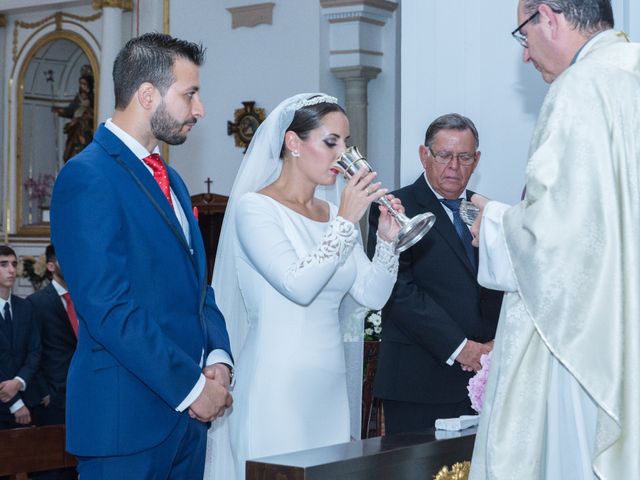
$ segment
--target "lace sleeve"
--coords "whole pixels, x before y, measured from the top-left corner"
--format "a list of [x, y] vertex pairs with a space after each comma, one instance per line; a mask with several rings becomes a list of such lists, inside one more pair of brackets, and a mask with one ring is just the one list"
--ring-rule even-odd
[[394, 247], [392, 242], [388, 242], [384, 240], [378, 235], [377, 237], [376, 248], [372, 263], [382, 268], [395, 277], [397, 276], [399, 264], [399, 254], [395, 253]]
[[254, 270], [268, 282], [277, 291], [292, 301], [300, 305], [306, 305], [312, 302], [338, 268], [348, 258], [357, 242], [357, 231], [355, 225], [341, 217], [335, 217], [327, 226], [323, 237], [315, 247], [303, 256], [296, 251], [278, 215], [274, 212], [273, 207], [255, 194], [241, 199], [236, 222], [240, 249]]
[[389, 298], [397, 277], [399, 261], [399, 255], [394, 252], [393, 243], [385, 241], [378, 237], [374, 258], [370, 261], [365, 254], [362, 248], [354, 250], [357, 267], [357, 277], [350, 291], [353, 298], [362, 305], [368, 308], [376, 310], [381, 309]]
[[291, 265], [287, 273], [293, 278], [297, 277], [307, 268], [320, 265], [327, 262], [337, 263], [337, 266], [342, 265], [352, 250], [357, 238], [355, 225], [341, 217], [337, 216], [330, 224], [321, 242], [316, 249], [296, 264]]

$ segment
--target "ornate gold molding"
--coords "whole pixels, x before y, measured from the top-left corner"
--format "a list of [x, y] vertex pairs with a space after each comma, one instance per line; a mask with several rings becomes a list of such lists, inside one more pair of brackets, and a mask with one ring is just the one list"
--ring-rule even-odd
[[133, 11], [133, 0], [93, 0], [92, 4], [93, 8], [97, 10], [105, 7], [118, 8], [127, 11]]
[[[15, 232], [19, 235], [40, 236], [49, 236], [49, 225], [27, 223], [23, 220], [27, 217], [22, 200], [24, 182], [23, 161], [26, 157], [23, 147], [23, 132], [22, 128], [24, 119], [24, 80], [29, 64], [38, 51], [47, 43], [61, 39], [69, 40], [77, 45], [86, 56], [94, 74], [94, 92], [95, 98], [99, 98], [100, 78], [98, 59], [86, 40], [80, 34], [67, 30], [49, 32], [40, 38], [29, 48], [17, 74], [16, 93], [16, 119], [15, 146], [15, 176], [14, 197], [16, 201], [16, 211], [14, 216], [16, 224]], [[13, 97], [11, 91], [13, 77], [12, 73], [9, 86], [10, 93], [9, 104], [9, 118], [12, 118], [12, 110], [11, 101]], [[94, 113], [94, 129], [97, 118]], [[9, 159], [12, 160], [11, 151], [9, 151]], [[12, 138], [11, 131], [8, 138]], [[11, 140], [8, 147], [11, 148]], [[8, 127], [11, 128], [11, 121]], [[6, 216], [10, 217], [11, 212]]]
[[455, 463], [450, 470], [448, 466], [444, 466], [433, 478], [436, 480], [467, 480], [469, 476], [470, 472], [471, 464], [469, 461]]
[[63, 19], [67, 18], [84, 22], [91, 22], [97, 20], [102, 16], [102, 11], [90, 16], [84, 16], [76, 15], [64, 12], [57, 12], [38, 21], [34, 22], [14, 21], [13, 40], [13, 45], [12, 54], [13, 62], [15, 63], [18, 57], [18, 43], [19, 29], [35, 29], [43, 26], [48, 23], [55, 23], [57, 31], [62, 30], [62, 24], [66, 21]]
[[6, 27], [7, 23], [6, 15], [4, 14], [0, 14], [0, 28], [5, 27]]
[[163, 3], [163, 33], [168, 34], [170, 33], [170, 0], [164, 0]]
[[7, 127], [8, 133], [7, 155], [8, 163], [7, 182], [5, 183], [4, 198], [6, 202], [5, 221], [4, 227], [5, 237], [5, 244], [9, 244], [9, 234], [11, 230], [11, 223], [12, 219], [11, 214], [11, 204], [10, 195], [15, 192], [10, 191], [12, 174], [12, 163], [11, 159], [12, 151], [11, 147], [12, 143], [12, 105], [13, 83], [13, 78], [9, 78], [8, 83], [8, 123]]

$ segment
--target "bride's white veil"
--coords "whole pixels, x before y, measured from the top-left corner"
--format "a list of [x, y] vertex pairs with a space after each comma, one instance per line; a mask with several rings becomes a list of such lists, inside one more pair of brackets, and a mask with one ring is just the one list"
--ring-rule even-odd
[[[244, 157], [233, 185], [224, 218], [216, 255], [212, 284], [215, 291], [216, 301], [225, 318], [233, 353], [236, 358], [240, 356], [248, 328], [247, 314], [238, 281], [235, 252], [237, 237], [235, 222], [238, 201], [245, 193], [258, 191], [277, 179], [283, 166], [280, 155], [285, 133], [292, 121], [296, 110], [311, 103], [336, 102], [334, 98], [321, 93], [304, 93], [290, 97], [279, 104], [268, 116], [256, 131]], [[360, 433], [361, 391], [362, 373], [362, 338], [347, 338], [352, 345], [346, 347], [347, 357], [348, 378], [357, 380], [357, 385], [349, 385], [352, 418], [352, 436], [359, 439]], [[316, 188], [316, 196], [335, 204], [339, 204], [342, 180], [333, 185]], [[341, 306], [341, 317], [346, 318], [348, 326], [343, 326], [343, 330], [363, 332], [361, 319], [353, 313], [353, 308]], [[220, 424], [226, 423], [223, 418], [215, 421], [212, 428], [214, 435]], [[353, 353], [355, 345], [359, 346], [359, 365], [353, 365], [357, 361], [358, 353]], [[218, 457], [217, 452], [222, 445], [216, 440], [214, 456]], [[359, 327], [351, 322], [361, 323]], [[355, 302], [342, 302], [348, 304]]]

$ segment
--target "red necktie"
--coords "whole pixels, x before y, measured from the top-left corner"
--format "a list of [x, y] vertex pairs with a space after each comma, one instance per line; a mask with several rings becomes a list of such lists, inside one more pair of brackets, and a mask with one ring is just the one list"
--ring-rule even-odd
[[74, 306], [69, 293], [68, 292], [62, 295], [62, 296], [66, 304], [68, 317], [72, 328], [76, 337], [77, 337], [78, 333], [78, 321]]
[[170, 184], [166, 168], [159, 154], [153, 153], [143, 159], [144, 162], [152, 169], [154, 178], [172, 207], [173, 207], [170, 191]]

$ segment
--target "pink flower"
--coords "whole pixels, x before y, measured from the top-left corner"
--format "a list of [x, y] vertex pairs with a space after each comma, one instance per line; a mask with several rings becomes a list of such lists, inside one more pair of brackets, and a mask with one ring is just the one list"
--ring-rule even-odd
[[476, 412], [480, 413], [482, 409], [484, 399], [485, 389], [491, 364], [491, 351], [487, 354], [483, 354], [480, 359], [482, 367], [469, 381], [467, 388], [472, 407]]

